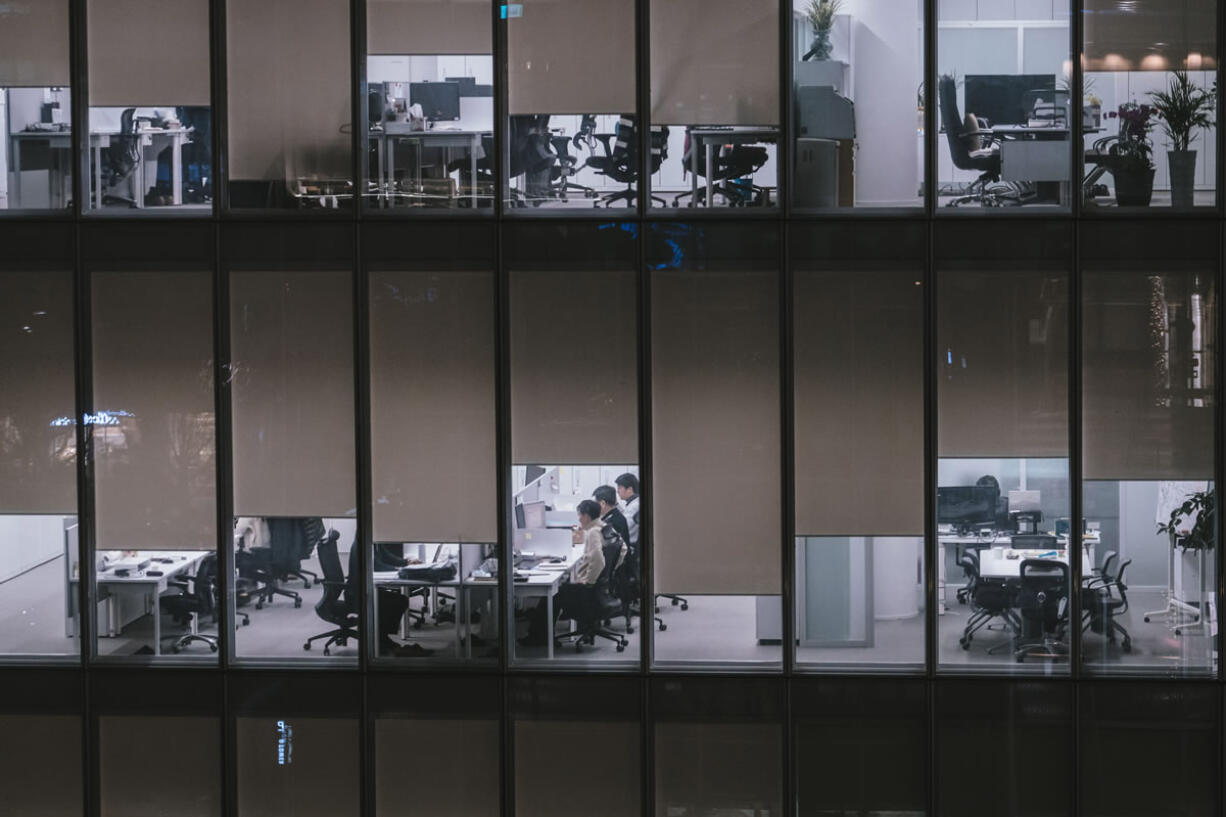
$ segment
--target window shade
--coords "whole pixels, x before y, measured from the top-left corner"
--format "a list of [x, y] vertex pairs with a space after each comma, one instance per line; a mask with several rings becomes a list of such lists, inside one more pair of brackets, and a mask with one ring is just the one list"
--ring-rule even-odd
[[489, 0], [367, 0], [367, 53], [371, 55], [467, 55], [491, 53], [492, 7]]
[[273, 180], [304, 178], [348, 179], [351, 175], [350, 134], [351, 125], [349, 7], [347, 0], [229, 0], [227, 6], [230, 179]]
[[[515, 774], [515, 813], [535, 817], [573, 817], [577, 801], [585, 804], [584, 813], [593, 817], [637, 817], [642, 811], [640, 787], [640, 725], [636, 722], [580, 722], [545, 720], [522, 720], [515, 723], [514, 742]], [[600, 774], [588, 777], [573, 776], [560, 779], [557, 772], [560, 747], [584, 746], [584, 763], [601, 770]]]
[[207, 0], [88, 0], [88, 19], [89, 101], [92, 106], [210, 106], [210, 49], [209, 5]]
[[794, 279], [795, 534], [800, 535], [858, 535], [921, 534], [923, 530], [923, 289], [915, 284], [920, 273], [902, 271], [796, 272]]
[[0, 390], [0, 428], [4, 429], [5, 442], [0, 443], [0, 512], [28, 514], [76, 514], [74, 351], [72, 274], [68, 272], [0, 272]]
[[8, 0], [0, 5], [0, 87], [42, 87], [70, 85], [69, 51], [69, 0]]
[[1201, 274], [1181, 273], [1158, 275], [1086, 272], [1083, 276], [1083, 471], [1085, 479], [1138, 480], [1211, 480], [1214, 473], [1214, 412], [1215, 332], [1218, 319], [1213, 274], [1208, 270]]
[[207, 272], [94, 272], [91, 291], [94, 413], [102, 418], [94, 423], [96, 544], [99, 549], [215, 549], [216, 543], [214, 390], [213, 385], [212, 276]]
[[778, 725], [766, 723], [695, 723], [661, 722], [655, 728], [656, 813], [661, 815], [678, 812], [701, 814], [749, 810], [759, 813], [777, 814], [782, 811], [782, 788], [783, 774], [782, 749], [783, 736]]
[[[436, 817], [498, 817], [500, 812], [501, 730], [497, 720], [412, 719], [381, 718], [375, 722], [376, 812], [381, 817], [416, 817], [421, 814]], [[411, 767], [414, 779], [429, 783], [413, 787], [411, 795], [406, 796], [404, 770]]]
[[1008, 270], [999, 272], [949, 271], [940, 273], [937, 280], [938, 447], [940, 457], [1068, 457], [1068, 281], [1065, 273]]
[[630, 113], [635, 112], [635, 12], [633, 0], [533, 0], [524, 4], [522, 17], [507, 19], [509, 111], [511, 115], [543, 114]]
[[494, 275], [488, 272], [377, 272], [371, 274], [371, 437], [374, 540], [379, 541], [497, 541], [496, 501], [494, 327]]
[[514, 464], [570, 464], [631, 463], [638, 462], [636, 298], [635, 273], [628, 271], [515, 271], [510, 274], [512, 454]]
[[652, 344], [653, 478], [647, 488], [653, 500], [653, 554], [657, 593], [771, 595], [780, 593], [781, 483], [778, 304], [775, 272], [662, 271], [652, 276]]
[[650, 29], [652, 123], [659, 124], [775, 125], [779, 123], [779, 8], [777, 0], [650, 0]]
[[354, 406], [351, 277], [347, 272], [264, 272], [242, 271], [231, 274], [231, 344], [234, 507], [236, 516], [348, 516], [354, 514]]

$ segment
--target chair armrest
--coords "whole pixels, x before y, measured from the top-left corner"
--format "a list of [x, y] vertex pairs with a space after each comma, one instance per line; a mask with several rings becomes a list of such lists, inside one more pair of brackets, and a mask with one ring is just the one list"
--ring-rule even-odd
[[614, 134], [593, 134], [593, 137], [600, 141], [604, 149], [605, 157], [612, 157], [612, 151], [611, 142], [617, 136]]

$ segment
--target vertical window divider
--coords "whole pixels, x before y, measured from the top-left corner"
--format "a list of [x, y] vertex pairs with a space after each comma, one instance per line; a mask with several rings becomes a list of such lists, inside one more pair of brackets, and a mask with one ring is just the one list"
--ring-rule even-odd
[[775, 153], [776, 167], [776, 218], [785, 219], [791, 215], [790, 169], [792, 152], [795, 142], [790, 125], [793, 105], [792, 82], [792, 50], [791, 37], [793, 8], [791, 0], [778, 0], [779, 45], [778, 50], [778, 75], [779, 89], [778, 93], [779, 135]]
[[[1080, 722], [1082, 663], [1082, 643], [1080, 591], [1082, 576], [1083, 519], [1084, 515], [1082, 395], [1083, 376], [1081, 228], [1075, 220], [1072, 225], [1072, 266], [1069, 270], [1068, 297], [1068, 416], [1070, 511], [1068, 560], [1070, 568], [1069, 639], [1069, 666], [1068, 681], [1071, 687], [1070, 702], [1072, 717], [1071, 786], [1072, 814], [1082, 814], [1081, 785], [1079, 771], [1082, 748]], [[1080, 52], [1074, 66], [1076, 88], [1080, 88]]]
[[780, 374], [781, 486], [781, 585], [782, 687], [784, 709], [781, 720], [783, 809], [785, 814], [797, 814], [796, 781], [794, 773], [791, 698], [792, 686], [788, 679], [793, 675], [795, 667], [795, 546], [795, 447], [794, 406], [793, 281], [789, 223], [785, 218], [779, 226], [780, 255], [778, 267]]
[[499, 688], [501, 699], [501, 716], [499, 720], [500, 730], [500, 759], [499, 770], [501, 795], [499, 805], [499, 817], [513, 817], [516, 812], [515, 804], [514, 743], [514, 720], [512, 716], [512, 699], [511, 680], [505, 672], [499, 678]]
[[[354, 381], [356, 493], [356, 534], [352, 545], [358, 552], [354, 570], [360, 571], [359, 594], [359, 642], [357, 669], [364, 677], [370, 665], [370, 657], [377, 648], [373, 612], [373, 575], [369, 567], [369, 561], [372, 526], [370, 378], [368, 278], [363, 269], [360, 225], [357, 219], [360, 202], [355, 195], [353, 229], [354, 243], [354, 260], [352, 272], [354, 351], [356, 371]], [[368, 714], [367, 684], [361, 685], [360, 715], [358, 724], [359, 778], [359, 813], [363, 815], [374, 813], [373, 782], [374, 753], [371, 745], [373, 730]], [[355, 185], [362, 181], [355, 175]]]
[[351, 81], [350, 86], [351, 106], [351, 175], [353, 187], [353, 205], [351, 209], [351, 217], [355, 223], [361, 218], [361, 211], [365, 204], [366, 172], [365, 150], [367, 142], [368, 122], [366, 115], [368, 104], [366, 97], [366, 49], [365, 10], [366, 0], [350, 0], [350, 49]]
[[[652, 472], [652, 410], [650, 345], [651, 331], [651, 279], [647, 248], [649, 224], [641, 221], [636, 231], [636, 254], [637, 308], [636, 312], [637, 346], [639, 460], [640, 490], [640, 546], [639, 550], [640, 596], [639, 650], [640, 704], [641, 813], [647, 817], [655, 813], [654, 782], [654, 745], [650, 706], [651, 674], [654, 661], [654, 641], [657, 631], [654, 624], [654, 573], [652, 565], [653, 548], [646, 545], [652, 542], [653, 491], [654, 487]], [[648, 120], [650, 107], [644, 107], [644, 100], [650, 96], [643, 53], [645, 46], [640, 45], [639, 101], [643, 122]], [[647, 29], [646, 13], [648, 0], [638, 0], [640, 36]], [[649, 190], [642, 194], [649, 198]]]
[[650, 211], [652, 189], [651, 176], [651, 140], [652, 116], [650, 88], [650, 0], [636, 0], [635, 7], [636, 48], [634, 56], [636, 113], [638, 165], [637, 169], [638, 187], [634, 213], [637, 218], [644, 219]]
[[[925, 761], [925, 782], [928, 792], [928, 814], [939, 814], [939, 791], [936, 782], [936, 731], [933, 726], [936, 717], [935, 684], [937, 621], [936, 538], [935, 491], [937, 484], [936, 435], [937, 426], [936, 401], [936, 326], [935, 221], [930, 217], [927, 224], [926, 262], [924, 271], [923, 338], [923, 413], [923, 459], [924, 463], [923, 494], [923, 535], [925, 654], [924, 669], [927, 711], [927, 751]], [[930, 205], [933, 200], [930, 173], [925, 189]], [[931, 104], [926, 104], [925, 112], [929, 125]], [[928, 10], [932, 11], [932, 0], [928, 0]]]
[[934, 216], [937, 203], [937, 112], [939, 101], [937, 97], [937, 27], [938, 23], [937, 0], [924, 0], [924, 53], [923, 57], [925, 98], [924, 113], [924, 145], [923, 149], [924, 163], [923, 173], [924, 211], [930, 219]]
[[[506, 195], [510, 180], [505, 176], [509, 169], [509, 119], [508, 115], [509, 87], [507, 21], [502, 17], [505, 6], [504, 0], [491, 0], [491, 14], [492, 36], [491, 44], [494, 82], [494, 109], [493, 142], [495, 147], [492, 162], [494, 188], [493, 193], [492, 212], [495, 219], [500, 220], [506, 213]], [[501, 269], [501, 255], [499, 255], [499, 269]]]
[[228, 188], [228, 86], [226, 0], [212, 0], [211, 87], [213, 106], [211, 113], [213, 164], [213, 218], [223, 219], [229, 213]]
[[71, 217], [80, 217], [88, 211], [87, 202], [90, 193], [91, 163], [89, 159], [88, 74], [88, 49], [87, 0], [69, 0], [69, 25], [71, 100], [70, 108], [72, 120], [70, 144], [72, 155], [69, 161], [74, 170], [71, 181], [73, 207], [68, 211]]
[[1082, 114], [1084, 95], [1083, 27], [1084, 23], [1083, 12], [1084, 0], [1070, 0], [1070, 65], [1072, 84], [1069, 121], [1071, 148], [1069, 159], [1071, 163], [1069, 190], [1070, 201], [1068, 211], [1075, 220], [1081, 213], [1082, 207], [1081, 170], [1084, 166], [1084, 119]]

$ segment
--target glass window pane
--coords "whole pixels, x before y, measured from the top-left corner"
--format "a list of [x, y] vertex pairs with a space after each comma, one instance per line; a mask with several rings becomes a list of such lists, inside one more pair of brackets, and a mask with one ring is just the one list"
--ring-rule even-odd
[[348, 208], [352, 205], [350, 7], [346, 0], [228, 0], [226, 8], [228, 99], [228, 207], [233, 208]]
[[296, 717], [289, 713], [281, 717], [239, 716], [235, 723], [238, 816], [247, 817], [328, 817], [332, 815], [357, 813], [359, 807], [360, 767], [359, 723], [353, 718], [308, 716]]
[[924, 163], [921, 135], [923, 131], [923, 2], [892, 0], [867, 0], [839, 5], [792, 0], [791, 34], [794, 80], [795, 154], [791, 195], [795, 209], [921, 207]]
[[[779, 81], [780, 0], [651, 0], [648, 6], [650, 17], [651, 142], [653, 151], [650, 207], [770, 207], [778, 205], [777, 155], [780, 118]], [[658, 170], [654, 169], [657, 149], [661, 160]]]
[[650, 530], [644, 529], [651, 550], [655, 584], [652, 589], [661, 614], [654, 640], [654, 662], [769, 668], [781, 662], [781, 473], [778, 258], [775, 229], [693, 229], [688, 225], [656, 225], [650, 234], [651, 360], [653, 470], [646, 482], [652, 509]]
[[[1068, 375], [1068, 260], [1054, 253], [1069, 249], [1067, 229], [1050, 227], [1039, 250], [1022, 244], [1035, 239], [982, 225], [950, 227], [938, 234], [937, 312], [938, 446], [936, 511], [939, 662], [946, 669], [974, 667], [978, 671], [1066, 673], [1072, 570], [1069, 554]], [[1095, 544], [1087, 541], [1080, 560], [1085, 571], [1093, 564]], [[995, 252], [1014, 252], [1013, 264], [1002, 270]]]
[[93, 344], [93, 457], [95, 464], [95, 551], [98, 564], [95, 587], [105, 613], [99, 612], [97, 652], [103, 655], [164, 654], [172, 652], [216, 661], [216, 590], [217, 584], [214, 431], [212, 275], [207, 272], [94, 272], [91, 283]]
[[796, 656], [799, 665], [890, 665], [921, 667], [924, 661], [923, 572], [923, 256], [926, 244], [918, 231], [817, 227], [794, 231], [792, 301], [795, 474]]
[[75, 605], [78, 558], [75, 469], [75, 423], [72, 274], [47, 270], [38, 272], [0, 271], [0, 317], [4, 325], [0, 348], [0, 378], [5, 396], [0, 414], [3, 440], [0, 444], [0, 540], [22, 545], [0, 549], [0, 619], [11, 622], [0, 639], [0, 654], [70, 655], [77, 654]]
[[[549, 0], [528, 5], [523, 15], [507, 15], [508, 85], [507, 157], [508, 207], [545, 205], [547, 210], [601, 206], [633, 206], [637, 195], [639, 163], [635, 70], [635, 5], [633, 0]], [[663, 142], [653, 146], [651, 165], [658, 168]], [[572, 37], [575, 31], [600, 32], [594, 37]]]
[[[219, 817], [222, 813], [221, 770], [221, 731], [219, 718], [174, 715], [128, 716], [103, 715], [98, 720], [99, 799], [101, 817], [129, 817], [133, 815], [175, 815], [179, 817]], [[173, 742], [174, 751], [167, 751], [167, 742]]]
[[80, 715], [64, 714], [6, 714], [0, 714], [0, 750], [6, 761], [0, 765], [0, 790], [5, 792], [5, 813], [11, 817], [80, 817], [85, 813], [82, 780], [82, 724]]
[[[1215, 618], [1216, 535], [1213, 515], [1217, 312], [1215, 261], [1216, 231], [1209, 229], [1135, 239], [1160, 241], [1156, 248], [1130, 254], [1126, 243], [1117, 246], [1124, 254], [1116, 258], [1088, 244], [1093, 257], [1083, 275], [1083, 498], [1088, 539], [1103, 542], [1083, 590], [1083, 654], [1091, 673], [1143, 672], [1208, 674], [1216, 670]], [[1166, 248], [1173, 239], [1185, 252], [1202, 254], [1202, 259], [1171, 257]], [[1121, 238], [1110, 230], [1103, 239]]]
[[[1051, 683], [944, 682], [937, 684], [935, 694], [936, 781], [939, 817], [1011, 817], [1024, 814], [1051, 817], [1072, 814], [1073, 706], [1071, 685]], [[1036, 765], [1041, 766], [1041, 785], [1036, 785]]]
[[[231, 350], [236, 568], [239, 574], [234, 597], [242, 612], [248, 601], [259, 611], [270, 605], [262, 626], [240, 627], [234, 640], [239, 657], [333, 656], [333, 660], [357, 662], [356, 622], [360, 612], [355, 519], [352, 288], [350, 273], [337, 271], [287, 272], [271, 270], [231, 272]], [[262, 613], [245, 611], [258, 621]]]
[[5, 137], [0, 143], [0, 210], [64, 209], [72, 205], [71, 108], [69, 54], [69, 0], [30, 0], [22, 3], [9, 3], [0, 9], [0, 121], [5, 122]]
[[367, 0], [366, 110], [367, 122], [364, 168], [367, 178], [364, 203], [371, 208], [490, 208], [493, 201], [493, 63], [491, 54], [492, 8], [488, 0]]
[[89, 120], [89, 165], [92, 169], [88, 208], [95, 210], [154, 213], [170, 207], [207, 214], [211, 209], [213, 185], [209, 47], [209, 3], [205, 0], [182, 0], [173, 4], [155, 0], [88, 0]]
[[1084, 66], [1085, 177], [1083, 192], [1087, 207], [1143, 208], [1148, 207], [1212, 207], [1216, 204], [1217, 4], [1212, 0], [1187, 0], [1181, 3], [1141, 0], [1122, 6], [1109, 0], [1086, 0], [1084, 11]]
[[928, 753], [926, 693], [923, 683], [907, 681], [827, 680], [805, 680], [793, 681], [791, 700], [797, 793], [797, 814], [804, 817], [856, 814], [897, 817], [920, 817], [926, 813], [925, 757]]
[[922, 103], [937, 105], [936, 124], [936, 197], [938, 205], [978, 210], [1003, 206], [1068, 210], [1073, 189], [1070, 181], [1073, 118], [1084, 108], [1070, 99], [1072, 80], [1070, 0], [1050, 0], [1038, 3], [988, 2], [956, 2], [944, 0], [938, 4], [937, 61], [938, 86], [935, 95], [926, 88]]

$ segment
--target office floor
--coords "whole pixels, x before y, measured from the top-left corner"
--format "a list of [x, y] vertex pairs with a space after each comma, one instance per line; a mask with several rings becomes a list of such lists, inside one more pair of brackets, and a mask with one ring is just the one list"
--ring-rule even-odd
[[[1170, 191], [1155, 190], [1148, 209], [1171, 208]], [[1195, 191], [1194, 196], [1194, 207], [1213, 207], [1217, 201], [1214, 191]], [[1050, 202], [1035, 202], [1022, 205], [1021, 209], [1028, 211], [1049, 210], [1053, 213], [1065, 212], [1065, 207], [1056, 205]], [[1118, 206], [1112, 196], [1100, 196], [1084, 206], [1088, 209], [1093, 208], [1113, 209]], [[958, 205], [957, 209], [965, 209], [969, 210], [986, 209], [998, 210], [1002, 208], [984, 208], [973, 201]], [[943, 194], [938, 196], [937, 206], [943, 208], [957, 197]]]

